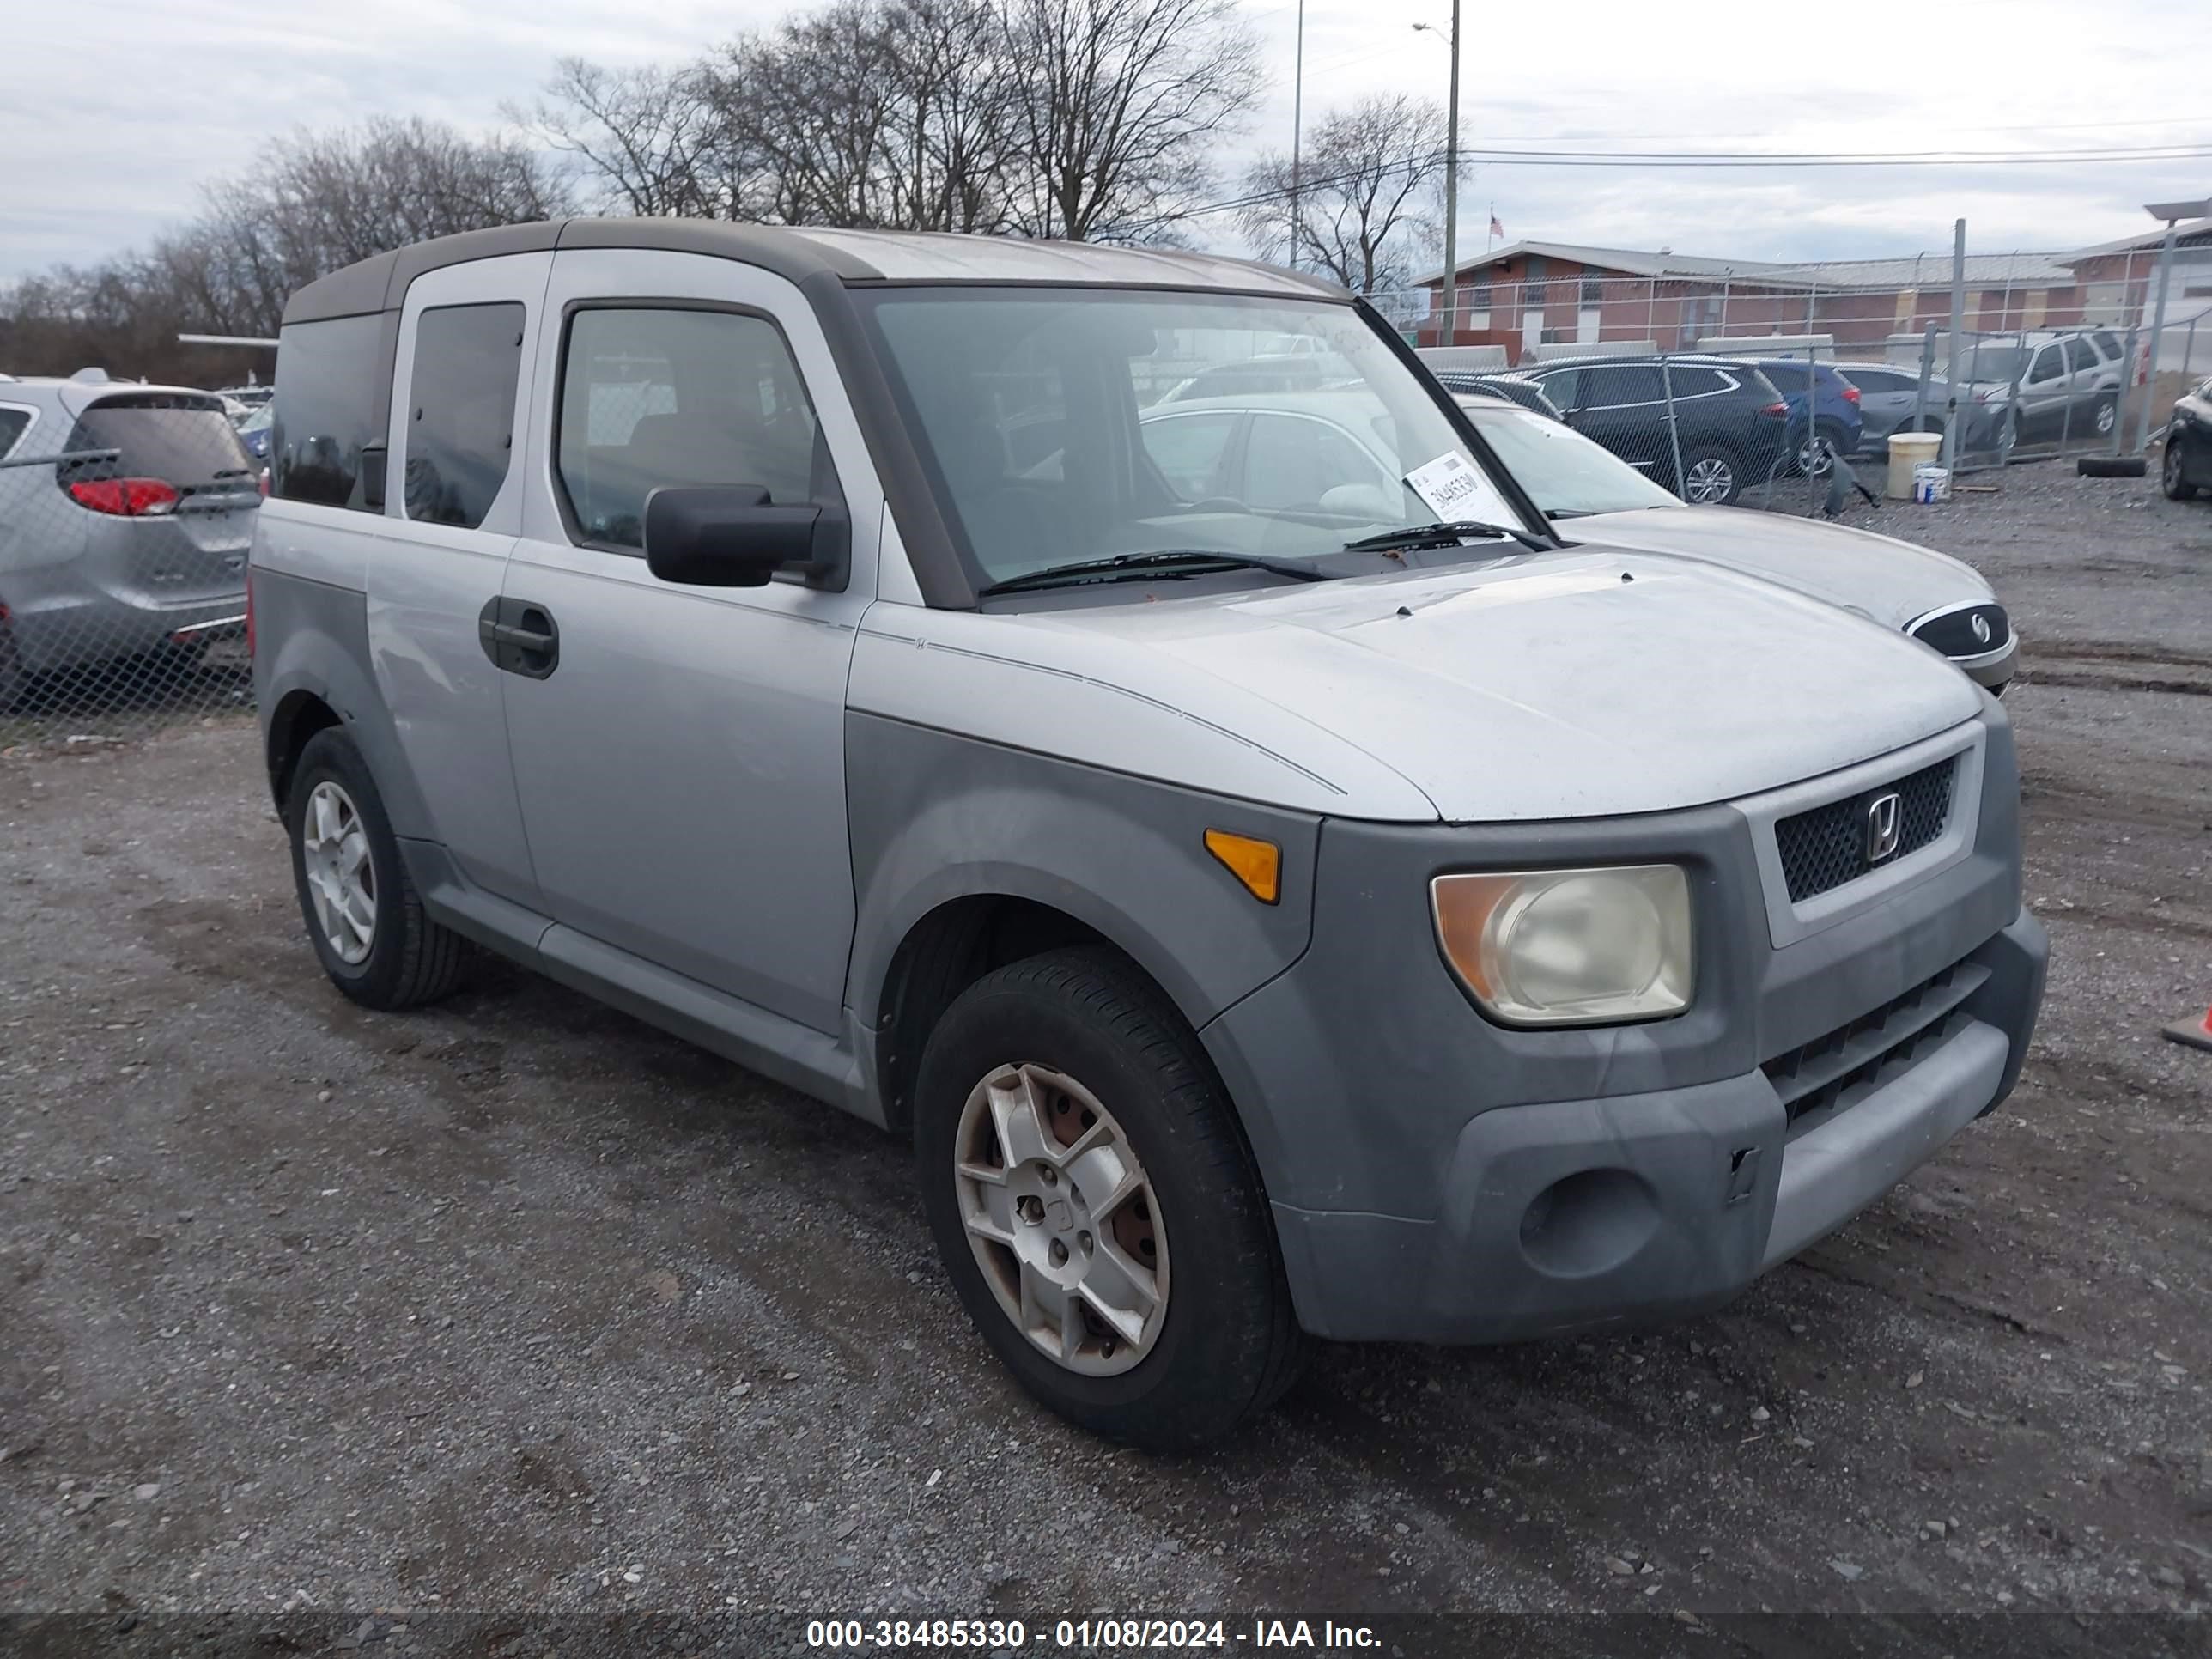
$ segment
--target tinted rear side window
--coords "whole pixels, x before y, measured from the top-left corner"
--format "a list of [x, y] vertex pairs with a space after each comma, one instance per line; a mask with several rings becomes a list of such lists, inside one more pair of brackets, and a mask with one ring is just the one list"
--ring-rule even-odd
[[12, 451], [17, 441], [27, 428], [31, 420], [30, 412], [21, 409], [0, 408], [0, 459], [5, 459]]
[[289, 325], [281, 331], [270, 439], [271, 494], [285, 499], [325, 506], [364, 508], [360, 495], [361, 452], [364, 444], [382, 440], [376, 416], [379, 383], [386, 374], [380, 349], [382, 317], [374, 314]]
[[426, 309], [417, 320], [405, 445], [404, 507], [410, 520], [474, 528], [481, 524], [507, 475], [526, 309], [519, 301]]
[[118, 451], [112, 458], [74, 464], [85, 476], [159, 479], [185, 493], [212, 486], [233, 487], [252, 476], [253, 465], [216, 398], [143, 392], [106, 398], [82, 411], [66, 446], [69, 453]]

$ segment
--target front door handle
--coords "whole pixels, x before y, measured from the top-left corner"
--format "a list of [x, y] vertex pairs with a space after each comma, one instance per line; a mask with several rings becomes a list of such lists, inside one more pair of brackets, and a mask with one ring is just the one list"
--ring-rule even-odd
[[488, 658], [501, 671], [536, 678], [546, 678], [559, 665], [559, 630], [550, 612], [539, 605], [503, 595], [489, 601], [479, 615], [479, 641]]

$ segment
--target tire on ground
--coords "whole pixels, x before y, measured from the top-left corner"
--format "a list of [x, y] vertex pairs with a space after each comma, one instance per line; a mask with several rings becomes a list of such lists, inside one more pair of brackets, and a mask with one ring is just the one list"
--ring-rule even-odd
[[2081, 456], [2077, 461], [2077, 474], [2082, 477], [2101, 478], [2134, 478], [2145, 477], [2147, 471], [2146, 462], [2142, 456]]
[[[299, 902], [311, 944], [329, 977], [349, 999], [373, 1008], [394, 1012], [433, 1001], [448, 994], [458, 984], [468, 951], [465, 939], [428, 917], [405, 866], [373, 776], [356, 745], [342, 726], [319, 731], [306, 745], [293, 772], [284, 815]], [[335, 782], [351, 800], [367, 841], [374, 904], [373, 929], [367, 957], [358, 963], [347, 963], [325, 939], [309, 887], [303, 822], [315, 787], [325, 781]]]
[[[957, 1293], [991, 1348], [1033, 1396], [1070, 1421], [1108, 1437], [1158, 1451], [1190, 1451], [1222, 1440], [1273, 1403], [1294, 1379], [1307, 1343], [1293, 1313], [1271, 1218], [1249, 1149], [1202, 1047], [1185, 1021], [1153, 984], [1116, 951], [1091, 947], [1054, 951], [1001, 967], [956, 998], [927, 1042], [917, 1080], [915, 1139], [926, 1212]], [[956, 1171], [960, 1121], [972, 1091], [1007, 1064], [1030, 1064], [1060, 1073], [1087, 1089], [1120, 1126], [1151, 1185], [1170, 1267], [1165, 1307], [1150, 1352], [1131, 1369], [1109, 1375], [1083, 1375], [1047, 1355], [1006, 1316], [969, 1242]]]

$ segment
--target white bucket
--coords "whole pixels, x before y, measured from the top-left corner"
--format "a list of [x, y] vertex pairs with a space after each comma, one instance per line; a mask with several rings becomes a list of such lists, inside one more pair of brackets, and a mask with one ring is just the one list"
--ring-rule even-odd
[[1915, 465], [1913, 471], [1913, 501], [1918, 504], [1933, 504], [1948, 501], [1950, 495], [1950, 470], [1939, 465], [1923, 464]]

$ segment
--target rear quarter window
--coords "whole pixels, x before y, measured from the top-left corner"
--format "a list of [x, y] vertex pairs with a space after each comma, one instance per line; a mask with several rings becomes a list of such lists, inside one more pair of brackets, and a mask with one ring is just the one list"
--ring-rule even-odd
[[31, 423], [32, 416], [30, 410], [16, 408], [0, 408], [0, 459], [4, 459], [12, 453], [16, 444]]
[[364, 445], [382, 440], [378, 418], [379, 392], [387, 375], [381, 349], [383, 318], [371, 314], [289, 325], [281, 330], [270, 435], [271, 495], [290, 501], [368, 511], [361, 490], [361, 453]]

